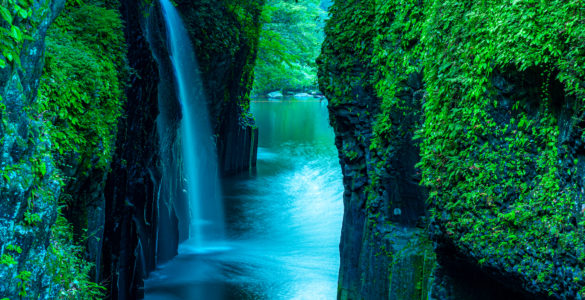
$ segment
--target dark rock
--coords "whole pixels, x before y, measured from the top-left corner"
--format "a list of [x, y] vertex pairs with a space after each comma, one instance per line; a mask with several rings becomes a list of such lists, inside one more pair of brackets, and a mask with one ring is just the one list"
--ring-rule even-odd
[[185, 24], [191, 36], [199, 64], [202, 78], [205, 96], [208, 102], [212, 130], [217, 137], [216, 144], [221, 174], [230, 175], [247, 170], [255, 166], [256, 141], [255, 124], [249, 110], [249, 104], [253, 78], [253, 68], [257, 53], [260, 24], [260, 14], [264, 0], [240, 2], [237, 4], [249, 15], [249, 20], [241, 21], [233, 11], [229, 11], [225, 1], [205, 0], [192, 1], [184, 0], [177, 1], [179, 12], [183, 15]]
[[[15, 18], [13, 26], [26, 28], [31, 39], [15, 46], [20, 52], [21, 64], [11, 63], [0, 71], [0, 97], [5, 107], [0, 113], [3, 121], [0, 125], [1, 142], [0, 169], [2, 176], [0, 181], [0, 253], [12, 257], [16, 264], [0, 264], [0, 297], [19, 298], [21, 290], [15, 277], [30, 271], [26, 287], [27, 298], [56, 298], [59, 288], [53, 281], [55, 274], [49, 272], [50, 256], [47, 250], [51, 235], [51, 227], [57, 218], [57, 199], [61, 190], [55, 165], [55, 160], [50, 151], [50, 143], [44, 133], [48, 129], [47, 124], [41, 118], [30, 113], [37, 102], [37, 93], [44, 62], [45, 38], [48, 27], [63, 8], [65, 0], [36, 0], [31, 2], [33, 14], [26, 19]], [[40, 220], [33, 222], [24, 220], [26, 215], [36, 215]], [[20, 247], [21, 251], [10, 250], [9, 247]], [[7, 23], [3, 21], [0, 26], [5, 27]], [[44, 172], [38, 172], [39, 168], [44, 168]]]
[[[164, 21], [157, 0], [150, 7], [138, 1], [122, 1], [120, 9], [126, 24], [125, 35], [129, 45], [128, 60], [134, 71], [126, 93], [128, 100], [124, 119], [120, 120], [114, 161], [106, 185], [106, 220], [101, 279], [108, 279], [112, 299], [134, 299], [143, 297], [143, 279], [158, 265], [176, 256], [178, 243], [188, 238], [189, 212], [182, 173], [182, 154], [178, 133], [181, 117], [181, 109], [175, 93], [174, 74], [167, 47]], [[248, 112], [247, 104], [251, 85], [250, 66], [255, 58], [256, 45], [257, 41], [242, 39], [229, 40], [232, 44], [216, 47], [207, 39], [209, 31], [223, 25], [224, 33], [238, 35], [241, 28], [227, 11], [224, 2], [202, 0], [198, 1], [176, 1], [192, 38], [200, 64], [205, 96], [208, 101], [221, 166], [224, 174], [231, 174], [255, 166], [258, 141], [258, 130]], [[213, 51], [220, 51], [218, 55], [208, 55]]]
[[128, 62], [134, 71], [129, 79], [132, 83], [126, 90], [127, 102], [124, 117], [119, 123], [116, 151], [105, 188], [105, 230], [102, 254], [103, 261], [99, 280], [107, 279], [109, 292], [113, 299], [135, 299], [142, 296], [143, 280], [149, 271], [155, 269], [157, 254], [157, 239], [159, 219], [161, 175], [159, 143], [156, 119], [159, 113], [158, 106], [158, 91], [159, 73], [148, 42], [148, 32], [146, 28], [146, 19], [148, 8], [135, 1], [122, 1], [120, 11], [126, 24], [125, 35], [128, 42]]
[[[427, 226], [435, 245], [439, 264], [431, 294], [436, 299], [499, 299], [546, 298], [573, 299], [581, 296], [577, 291], [583, 288], [583, 280], [559, 266], [574, 266], [583, 273], [583, 260], [575, 259], [582, 248], [582, 237], [568, 237], [583, 218], [585, 169], [583, 143], [584, 113], [578, 107], [582, 100], [565, 93], [565, 87], [557, 78], [557, 71], [540, 66], [521, 71], [509, 68], [491, 72], [486, 104], [480, 113], [489, 117], [491, 124], [482, 124], [483, 118], [477, 117], [478, 127], [471, 128], [468, 120], [457, 115], [467, 103], [462, 99], [443, 99], [449, 106], [439, 101], [434, 115], [429, 116], [422, 66], [417, 65], [417, 57], [404, 57], [415, 62], [410, 65], [414, 70], [403, 73], [398, 69], [388, 69], [387, 61], [400, 60], [417, 42], [415, 37], [406, 48], [403, 40], [376, 41], [387, 44], [380, 45], [372, 42], [372, 36], [384, 35], [383, 30], [392, 28], [392, 16], [378, 18], [379, 12], [371, 1], [336, 2], [333, 7], [321, 56], [318, 60], [320, 88], [329, 100], [330, 119], [336, 135], [336, 144], [344, 177], [344, 218], [342, 232], [338, 299], [410, 299], [414, 293], [400, 291], [409, 285], [391, 276], [393, 258], [401, 257], [405, 265], [414, 263], [416, 256], [402, 256], [398, 249], [413, 249], [409, 246], [399, 247], [400, 236], [396, 230], [388, 232], [387, 227], [415, 229]], [[458, 188], [477, 173], [468, 173], [466, 177], [453, 170], [461, 167], [453, 164], [448, 171], [444, 166], [447, 162], [467, 163], [486, 161], [475, 151], [464, 154], [466, 140], [457, 137], [468, 134], [474, 138], [470, 145], [487, 148], [490, 154], [498, 153], [499, 157], [489, 162], [499, 166], [493, 173], [482, 173], [494, 179], [489, 187], [493, 197], [486, 201], [457, 206], [470, 190]], [[550, 210], [558, 202], [519, 206], [517, 200], [521, 197], [518, 184], [512, 186], [504, 184], [516, 175], [509, 173], [518, 161], [522, 161], [522, 182], [528, 198], [544, 193], [541, 181], [546, 170], [555, 170], [554, 183], [565, 197], [572, 191], [564, 207], [555, 212], [564, 216], [557, 226], [551, 226], [540, 217], [555, 218]], [[432, 124], [454, 128], [436, 143], [451, 153], [419, 171], [415, 166], [419, 160], [419, 141], [413, 132]], [[547, 133], [534, 134], [528, 129], [523, 132], [530, 137], [522, 146], [514, 145], [521, 117], [534, 123], [530, 129], [551, 128]], [[419, 183], [421, 179], [438, 181], [448, 177], [449, 185], [441, 182], [430, 199]], [[504, 234], [495, 235], [486, 228], [472, 226], [484, 220], [500, 225]], [[542, 149], [553, 148], [546, 137], [556, 137], [553, 158], [542, 157]], [[522, 219], [521, 209], [531, 210], [535, 216], [531, 223]], [[472, 130], [482, 126], [492, 126], [485, 133], [477, 134]], [[437, 118], [441, 109], [451, 113], [448, 119]], [[429, 283], [428, 276], [410, 284], [415, 285]], [[470, 234], [480, 232], [492, 238], [488, 243], [480, 236]], [[577, 241], [578, 246], [561, 245], [563, 240]], [[428, 170], [434, 178], [422, 178], [419, 173]], [[376, 88], [387, 83], [392, 92]], [[423, 144], [430, 151], [434, 145]], [[405, 271], [404, 278], [414, 278]], [[469, 170], [477, 168], [473, 163]]]

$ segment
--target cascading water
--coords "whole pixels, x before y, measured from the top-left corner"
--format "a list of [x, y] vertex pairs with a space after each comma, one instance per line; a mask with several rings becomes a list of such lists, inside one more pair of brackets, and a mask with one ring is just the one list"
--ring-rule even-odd
[[205, 252], [217, 246], [224, 238], [224, 223], [222, 199], [220, 189], [217, 162], [217, 156], [213, 140], [208, 114], [207, 104], [204, 94], [195, 53], [186, 30], [176, 9], [169, 0], [160, 0], [167, 29], [167, 35], [170, 57], [174, 70], [177, 94], [182, 108], [182, 119], [181, 134], [183, 154], [183, 169], [187, 183], [186, 187], [191, 214], [189, 240], [185, 244], [192, 247], [194, 252]]

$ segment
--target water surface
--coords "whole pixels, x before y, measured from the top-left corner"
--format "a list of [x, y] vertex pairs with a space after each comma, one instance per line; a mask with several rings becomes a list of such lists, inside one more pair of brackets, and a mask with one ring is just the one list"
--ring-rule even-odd
[[341, 171], [338, 162], [333, 132], [329, 125], [326, 102], [311, 98], [303, 99], [286, 98], [281, 101], [261, 100], [252, 103], [252, 109], [260, 131], [257, 169], [249, 174], [223, 179], [223, 191], [226, 219], [227, 248], [203, 254], [184, 244], [180, 249], [180, 255], [151, 274], [146, 283], [146, 299], [312, 299], [335, 299], [337, 291], [337, 276], [339, 265], [339, 244], [343, 211], [342, 197], [343, 191]]

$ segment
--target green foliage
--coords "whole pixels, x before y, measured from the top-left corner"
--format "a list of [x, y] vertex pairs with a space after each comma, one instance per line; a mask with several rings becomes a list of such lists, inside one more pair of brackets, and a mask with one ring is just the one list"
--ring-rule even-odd
[[22, 250], [20, 246], [16, 245], [15, 245], [10, 244], [6, 246], [6, 250], [16, 252], [18, 254], [22, 253]]
[[41, 220], [41, 218], [39, 214], [31, 212], [32, 211], [28, 210], [24, 213], [24, 220], [27, 225], [32, 226], [36, 226]]
[[262, 6], [263, 1], [256, 0], [252, 1], [244, 1], [244, 2], [236, 0], [224, 0], [225, 5], [229, 14], [235, 16], [236, 20], [242, 31], [246, 37], [253, 37], [258, 35], [257, 27], [257, 13], [258, 9]]
[[4, 253], [0, 257], [0, 264], [8, 266], [16, 265], [17, 263], [17, 262], [12, 255]]
[[309, 88], [315, 88], [317, 81], [315, 60], [319, 53], [320, 46], [324, 38], [323, 29], [323, 24], [325, 17], [325, 12], [321, 9], [319, 0], [303, 0], [299, 1], [285, 0], [269, 0], [264, 7], [262, 15], [263, 26], [260, 37], [258, 56], [255, 72], [254, 93], [263, 94], [277, 90], [305, 90]]
[[[201, 0], [194, 3], [187, 0], [176, 0], [177, 7], [182, 16], [192, 41], [199, 64], [204, 86], [210, 103], [226, 105], [231, 102], [236, 103], [241, 107], [242, 120], [245, 120], [249, 110], [249, 95], [254, 75], [253, 70], [255, 64], [260, 26], [260, 14], [265, 0], [251, 0], [247, 1], [235, 0]], [[218, 64], [228, 63], [230, 66], [227, 70], [235, 69], [239, 72], [227, 72], [219, 78], [215, 77], [222, 72], [223, 68], [218, 68]], [[212, 120], [215, 125], [218, 120]], [[222, 88], [218, 90], [218, 83]]]
[[124, 97], [123, 87], [127, 69], [125, 62], [126, 47], [123, 36], [123, 26], [118, 12], [95, 4], [81, 4], [74, 2], [56, 20], [48, 33], [45, 71], [42, 78], [40, 92], [40, 112], [43, 118], [51, 122], [53, 128], [49, 131], [55, 152], [66, 157], [68, 163], [75, 161], [82, 164], [83, 170], [91, 167], [106, 168], [113, 153], [113, 143], [116, 132], [117, 119], [121, 114], [121, 109]]
[[[371, 72], [368, 64], [371, 60], [370, 51], [373, 42], [376, 36], [376, 30], [374, 23], [376, 16], [375, 1], [369, 0], [367, 1], [337, 3], [331, 7], [329, 11], [331, 16], [326, 25], [325, 30], [327, 37], [324, 41], [321, 54], [317, 61], [320, 65], [318, 71], [319, 86], [328, 98], [332, 105], [343, 105], [359, 101], [358, 95], [352, 91], [359, 83], [369, 87]], [[332, 74], [341, 74], [337, 80], [331, 80]]]
[[59, 213], [56, 222], [52, 228], [52, 234], [51, 243], [48, 249], [50, 256], [50, 260], [47, 267], [49, 272], [54, 275], [54, 282], [62, 288], [59, 292], [60, 297], [68, 299], [99, 299], [105, 296], [105, 288], [96, 283], [92, 282], [88, 275], [94, 266], [90, 263], [84, 260], [84, 247], [73, 244], [73, 231], [70, 225], [65, 218]]
[[[576, 296], [577, 291], [585, 297], [585, 216], [583, 210], [583, 185], [575, 174], [584, 171], [578, 167], [578, 156], [569, 144], [561, 144], [563, 133], [560, 122], [574, 134], [569, 139], [582, 140], [585, 91], [585, 13], [582, 1], [389, 1], [371, 1], [335, 3], [326, 31], [328, 35], [320, 60], [319, 81], [333, 108], [343, 108], [361, 102], [354, 91], [357, 85], [372, 90], [381, 101], [374, 125], [374, 137], [369, 141], [375, 167], [369, 170], [369, 202], [377, 195], [377, 179], [387, 164], [396, 140], [416, 130], [415, 138], [421, 141], [421, 157], [422, 183], [428, 188], [431, 219], [450, 240], [473, 255], [484, 266], [493, 267], [520, 277], [527, 286], [534, 280], [540, 282], [544, 294]], [[421, 104], [410, 103], [401, 96], [408, 92], [407, 82], [410, 76], [423, 70], [426, 93]], [[573, 285], [563, 291], [555, 281], [567, 279], [552, 264], [561, 259], [571, 266]], [[517, 92], [502, 91], [494, 81], [504, 76]], [[404, 125], [410, 118], [422, 118], [422, 125]], [[572, 120], [563, 119], [561, 110], [573, 114]], [[513, 103], [506, 107], [502, 95]]]
[[[574, 160], [558, 147], [559, 134], [558, 117], [552, 97], [565, 97], [577, 105], [576, 114], [582, 113], [585, 49], [582, 40], [585, 36], [582, 11], [577, 2], [553, 1], [549, 3], [538, 1], [498, 1], [464, 6], [454, 1], [440, 2], [428, 3], [429, 14], [422, 34], [422, 40], [427, 51], [424, 64], [428, 92], [424, 109], [425, 126], [421, 133], [423, 138], [421, 167], [423, 171], [423, 183], [430, 189], [432, 206], [439, 212], [433, 216], [461, 247], [466, 247], [493, 261], [505, 261], [504, 257], [512, 257], [515, 262], [502, 266], [505, 270], [545, 282], [549, 293], [560, 293], [558, 285], [551, 284], [552, 272], [552, 261], [563, 252], [581, 258], [574, 262], [584, 266], [584, 229], [582, 224], [574, 226], [568, 221], [572, 218], [582, 219], [575, 202], [579, 186], [560, 169], [566, 166], [561, 162]], [[493, 118], [500, 105], [491, 79], [500, 72], [519, 78], [530, 76], [537, 79], [517, 83], [522, 86], [537, 84], [524, 95], [512, 95], [515, 104], [508, 113], [512, 118], [507, 124]], [[531, 245], [530, 255], [518, 255], [519, 245]], [[440, 214], [441, 210], [448, 212], [452, 221], [446, 222]], [[555, 91], [550, 87], [558, 81], [563, 88]], [[582, 279], [585, 274], [581, 268], [573, 271]], [[486, 143], [486, 139], [499, 141]], [[461, 22], [462, 15], [467, 22]]]
[[28, 33], [30, 26], [36, 24], [31, 24], [29, 18], [32, 14], [32, 0], [0, 0], [0, 68], [5, 68], [9, 64], [15, 63], [20, 66], [20, 52], [23, 44], [26, 39], [30, 39]]
[[[72, 0], [67, 2], [66, 8], [50, 27], [46, 37], [45, 68], [40, 82], [39, 97], [35, 118], [44, 122], [48, 130], [42, 134], [42, 139], [49, 139], [53, 156], [58, 158], [59, 167], [62, 171], [74, 166], [75, 176], [83, 176], [93, 169], [107, 170], [113, 153], [118, 119], [121, 115], [124, 98], [124, 86], [128, 71], [126, 60], [126, 49], [121, 18], [117, 10], [107, 8], [102, 1], [82, 1]], [[59, 297], [71, 299], [96, 299], [104, 296], [104, 288], [90, 280], [89, 274], [94, 266], [83, 259], [85, 252], [83, 246], [74, 244], [72, 225], [60, 214], [52, 229], [51, 243], [48, 251], [50, 255], [49, 271], [54, 274], [54, 283], [61, 288]], [[24, 221], [26, 226], [35, 226], [42, 221], [32, 205], [41, 191], [33, 189]], [[41, 181], [47, 172], [47, 167], [41, 159], [32, 159], [31, 170]], [[63, 185], [67, 184], [66, 178], [56, 177]]]
[[16, 277], [17, 281], [18, 280], [17, 284], [19, 291], [18, 295], [22, 297], [26, 297], [27, 296], [27, 292], [26, 290], [32, 274], [30, 271], [21, 271]]

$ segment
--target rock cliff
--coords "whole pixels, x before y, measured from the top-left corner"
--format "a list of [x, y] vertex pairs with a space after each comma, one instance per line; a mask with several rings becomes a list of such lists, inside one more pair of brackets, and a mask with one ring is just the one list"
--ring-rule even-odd
[[257, 54], [260, 25], [260, 16], [264, 0], [254, 0], [245, 2], [229, 0], [221, 1], [203, 0], [194, 2], [181, 0], [177, 2], [179, 11], [183, 14], [187, 29], [191, 35], [200, 66], [206, 98], [209, 103], [212, 126], [214, 132], [217, 136], [218, 159], [224, 176], [247, 170], [256, 164], [256, 151], [258, 140], [258, 131], [249, 110], [250, 94], [252, 87], [254, 66]]
[[[0, 124], [2, 152], [0, 159], [1, 178], [0, 195], [0, 278], [0, 295], [15, 298], [22, 296], [37, 298], [47, 295], [57, 295], [60, 288], [55, 274], [51, 270], [54, 260], [50, 252], [51, 228], [57, 217], [57, 201], [60, 191], [60, 181], [51, 152], [51, 142], [47, 136], [48, 125], [38, 110], [38, 93], [39, 83], [44, 63], [45, 39], [48, 28], [63, 7], [64, 1], [32, 1], [25, 5], [2, 11], [0, 22], [2, 42], [0, 60], [0, 93], [2, 124]], [[26, 34], [31, 39], [23, 39]]]
[[[166, 34], [158, 4], [154, 1], [21, 1], [5, 0], [0, 7], [0, 36], [2, 40], [0, 63], [1, 130], [2, 134], [0, 228], [0, 296], [14, 298], [97, 297], [103, 293], [92, 281], [106, 285], [108, 296], [114, 299], [134, 299], [142, 296], [143, 280], [156, 265], [176, 256], [178, 243], [185, 238], [184, 183], [180, 169], [182, 158], [177, 146], [176, 130], [181, 119], [167, 49]], [[249, 96], [257, 47], [261, 1], [242, 5], [232, 1], [202, 1], [177, 1], [192, 35], [192, 41], [196, 46], [223, 173], [230, 174], [248, 169], [255, 164], [257, 130], [249, 113]]]
[[[543, 4], [443, 1], [361, 1], [333, 4], [321, 57], [319, 78], [322, 91], [330, 100], [329, 108], [344, 176], [345, 191], [345, 213], [342, 236], [339, 299], [392, 297], [405, 291], [396, 280], [397, 272], [414, 273], [414, 282], [400, 298], [476, 299], [480, 297], [585, 298], [583, 239], [582, 137], [583, 59], [584, 18], [575, 5], [565, 3]], [[412, 258], [413, 271], [396, 268]]]
[[[128, 61], [133, 70], [126, 93], [127, 100], [125, 118], [120, 121], [116, 155], [106, 188], [107, 198], [106, 246], [104, 250], [105, 269], [102, 278], [111, 278], [113, 296], [123, 300], [142, 296], [143, 279], [159, 263], [165, 262], [176, 255], [178, 243], [187, 238], [189, 220], [182, 168], [182, 158], [179, 138], [177, 134], [181, 117], [180, 106], [175, 93], [174, 77], [168, 51], [163, 17], [157, 1], [148, 6], [132, 1], [124, 1], [119, 9], [126, 21], [126, 38], [129, 46]], [[253, 21], [242, 20], [235, 10], [242, 8], [227, 1], [176, 1], [196, 49], [205, 94], [208, 102], [222, 173], [229, 174], [249, 169], [255, 164], [257, 141], [257, 130], [249, 114], [249, 95], [256, 50], [260, 2], [251, 5], [245, 11]], [[227, 33], [228, 37], [216, 36]]]

